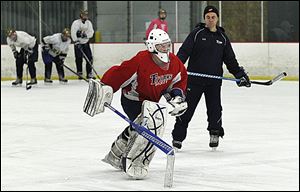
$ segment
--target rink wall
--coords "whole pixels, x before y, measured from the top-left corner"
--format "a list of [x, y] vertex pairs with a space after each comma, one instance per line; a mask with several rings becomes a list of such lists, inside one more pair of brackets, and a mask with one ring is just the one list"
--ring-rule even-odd
[[[250, 76], [260, 78], [268, 78], [269, 76], [273, 76], [283, 71], [287, 71], [289, 79], [299, 79], [299, 43], [232, 43], [238, 62], [246, 69]], [[138, 51], [146, 49], [144, 43], [100, 43], [98, 44], [91, 44], [91, 48], [94, 56], [94, 62], [95, 68], [100, 76], [109, 68], [114, 65], [119, 65], [122, 61], [132, 58]], [[1, 80], [10, 79], [14, 79], [16, 75], [15, 62], [13, 55], [10, 49], [7, 45], [1, 45]], [[76, 69], [73, 45], [71, 45], [65, 64], [75, 70]], [[44, 72], [44, 64], [43, 64], [40, 52], [39, 53], [39, 58], [36, 64], [38, 78], [43, 78]], [[182, 43], [173, 43], [173, 52], [177, 53], [177, 52]], [[70, 78], [75, 77], [71, 72], [65, 69], [66, 76]], [[53, 66], [52, 72], [53, 78], [57, 77], [57, 72], [55, 67]], [[224, 64], [224, 74], [229, 76], [229, 74]], [[85, 65], [83, 65], [84, 73], [85, 75]]]

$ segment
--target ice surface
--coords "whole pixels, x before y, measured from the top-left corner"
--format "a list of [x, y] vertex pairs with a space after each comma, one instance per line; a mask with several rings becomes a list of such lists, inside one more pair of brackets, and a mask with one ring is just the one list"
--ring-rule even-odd
[[[53, 85], [48, 86], [39, 81], [37, 86], [26, 91], [24, 82], [22, 87], [12, 87], [10, 81], [1, 81], [1, 190], [159, 190], [269, 190], [273, 191], [286, 190], [299, 190], [299, 82], [279, 81], [270, 86], [254, 85], [250, 88], [238, 88], [235, 83], [224, 81], [222, 91], [224, 138], [220, 140], [220, 147], [214, 153], [208, 146], [209, 138], [207, 130], [206, 113], [204, 98], [200, 102], [189, 127], [187, 139], [184, 141], [182, 150], [176, 154], [174, 178], [174, 184], [172, 189], [165, 189], [163, 185], [166, 162], [166, 155], [158, 149], [150, 166], [149, 176], [144, 180], [131, 180], [122, 172], [100, 161], [110, 149], [111, 144], [128, 123], [107, 108], [104, 113], [91, 117], [84, 113], [82, 109], [88, 86], [84, 81], [71, 80], [67, 85], [62, 85], [55, 81]], [[168, 116], [168, 122], [163, 139], [171, 145], [171, 132], [175, 121], [173, 117]], [[120, 91], [114, 94], [112, 106], [123, 112], [120, 102]]]

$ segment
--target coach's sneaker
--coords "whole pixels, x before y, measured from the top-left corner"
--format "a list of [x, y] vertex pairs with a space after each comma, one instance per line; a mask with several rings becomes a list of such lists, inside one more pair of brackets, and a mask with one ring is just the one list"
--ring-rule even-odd
[[173, 139], [172, 144], [176, 152], [179, 151], [177, 150], [182, 148], [182, 142], [174, 140]]
[[22, 83], [22, 79], [21, 78], [17, 78], [13, 83], [12, 81], [12, 85], [17, 86], [17, 85], [21, 85]]

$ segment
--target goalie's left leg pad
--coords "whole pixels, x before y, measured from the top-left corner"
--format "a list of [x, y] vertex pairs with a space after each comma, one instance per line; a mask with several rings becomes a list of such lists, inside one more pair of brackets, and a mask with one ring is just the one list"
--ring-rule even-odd
[[[140, 135], [135, 131], [131, 131], [129, 140], [127, 144], [127, 148], [123, 156], [122, 160], [123, 168], [127, 175], [135, 179], [142, 179], [147, 176], [148, 172], [148, 168], [151, 161], [156, 151], [156, 147], [146, 139]], [[152, 132], [159, 137], [162, 137], [165, 129], [167, 113], [167, 108], [163, 105], [158, 103], [144, 100], [146, 101], [143, 102], [141, 114], [136, 118], [135, 123], [140, 124], [148, 129]]]

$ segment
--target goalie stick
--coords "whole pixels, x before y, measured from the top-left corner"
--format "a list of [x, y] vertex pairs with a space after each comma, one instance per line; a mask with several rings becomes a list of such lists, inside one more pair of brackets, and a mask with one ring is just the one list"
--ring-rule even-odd
[[[167, 154], [167, 162], [165, 175], [164, 182], [164, 187], [169, 187], [170, 189], [173, 185], [174, 161], [175, 163], [175, 152], [174, 148], [170, 146], [170, 145], [143, 126], [137, 124], [133, 122], [120, 112], [114, 108], [109, 104], [105, 103], [105, 106], [114, 112], [130, 124], [139, 134], [145, 138], [154, 145], [161, 150], [166, 154]], [[100, 89], [97, 89], [97, 83], [101, 84], [100, 83], [92, 79], [90, 81], [85, 78], [81, 75], [77, 73], [70, 68], [64, 64], [62, 64], [62, 65], [76, 75], [80, 77], [90, 84], [89, 89], [91, 88], [92, 92], [88, 91], [88, 98], [90, 95], [90, 99], [85, 102], [85, 106], [86, 105], [91, 105], [92, 102], [93, 107], [97, 107], [98, 103], [96, 105], [95, 102], [95, 97], [97, 97], [97, 93], [93, 92], [95, 91], [97, 92]], [[88, 113], [88, 107], [86, 106], [84, 108], [84, 112], [85, 112], [92, 116], [93, 115], [95, 114], [95, 110], [92, 114], [92, 115]], [[97, 74], [98, 78], [100, 77]]]
[[[205, 74], [192, 72], [188, 72], [187, 71], [188, 75], [201, 77], [210, 78], [216, 79], [227, 80], [238, 82], [240, 82], [240, 79], [230, 78], [223, 77], [219, 76]], [[280, 80], [286, 76], [287, 76], [287, 73], [285, 72], [283, 72], [281, 73], [272, 79], [268, 81], [263, 82], [257, 81], [249, 81], [253, 84], [264, 85], [268, 86], [273, 84], [275, 82]]]

